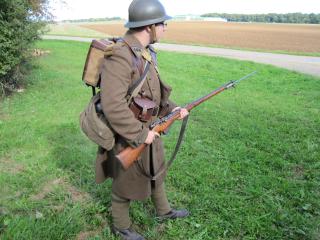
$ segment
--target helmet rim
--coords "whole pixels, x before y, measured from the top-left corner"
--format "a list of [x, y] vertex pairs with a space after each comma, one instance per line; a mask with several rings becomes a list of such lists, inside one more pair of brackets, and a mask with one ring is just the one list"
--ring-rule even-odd
[[172, 19], [172, 17], [167, 15], [164, 15], [166, 16], [160, 18], [147, 20], [143, 21], [131, 22], [133, 21], [127, 21], [125, 25], [123, 25], [127, 28], [136, 28], [140, 27], [147, 26], [154, 24], [155, 24], [166, 21]]

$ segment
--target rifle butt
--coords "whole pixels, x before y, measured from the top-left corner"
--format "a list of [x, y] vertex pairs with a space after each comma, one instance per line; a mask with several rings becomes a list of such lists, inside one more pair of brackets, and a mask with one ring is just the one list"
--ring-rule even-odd
[[122, 151], [118, 154], [117, 153], [116, 157], [120, 162], [123, 168], [126, 170], [136, 161], [146, 146], [146, 144], [142, 144], [136, 148], [133, 148], [129, 146]]

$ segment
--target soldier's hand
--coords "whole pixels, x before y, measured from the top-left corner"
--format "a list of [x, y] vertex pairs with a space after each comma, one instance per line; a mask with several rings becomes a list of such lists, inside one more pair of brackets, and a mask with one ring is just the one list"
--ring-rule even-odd
[[187, 116], [188, 114], [189, 116], [189, 113], [187, 109], [185, 108], [177, 107], [173, 109], [172, 112], [173, 112], [180, 109], [180, 115], [178, 119], [181, 120]]
[[156, 137], [160, 137], [160, 136], [157, 132], [151, 131], [149, 131], [148, 134], [147, 139], [146, 137], [145, 143], [149, 145], [150, 144], [153, 142]]

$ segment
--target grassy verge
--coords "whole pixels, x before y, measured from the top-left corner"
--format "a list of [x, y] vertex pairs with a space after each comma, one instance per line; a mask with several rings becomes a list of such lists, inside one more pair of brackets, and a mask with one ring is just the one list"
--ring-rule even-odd
[[[187, 207], [191, 212], [191, 216], [184, 220], [159, 223], [154, 218], [154, 211], [150, 201], [133, 203], [131, 215], [137, 229], [148, 239], [320, 239], [320, 205], [319, 201], [320, 167], [319, 135], [320, 79], [269, 66], [246, 62], [211, 57], [161, 52], [159, 58], [163, 77], [174, 89], [172, 99], [182, 105], [191, 101], [231, 79], [237, 79], [254, 70], [259, 70], [258, 75], [241, 83], [238, 88], [225, 92], [195, 109], [192, 113], [184, 144], [168, 176], [166, 183], [169, 198], [173, 207]], [[36, 60], [37, 67], [29, 77], [30, 84], [24, 92], [10, 97], [0, 103], [0, 239], [113, 239], [109, 229], [111, 223], [110, 202], [110, 180], [101, 185], [95, 185], [93, 165], [96, 147], [86, 139], [79, 129], [78, 116], [87, 103], [92, 92], [81, 83], [81, 73], [85, 58], [88, 44], [64, 41], [41, 41], [37, 46], [52, 52]], [[171, 152], [180, 126], [176, 124], [165, 139], [167, 153]]]

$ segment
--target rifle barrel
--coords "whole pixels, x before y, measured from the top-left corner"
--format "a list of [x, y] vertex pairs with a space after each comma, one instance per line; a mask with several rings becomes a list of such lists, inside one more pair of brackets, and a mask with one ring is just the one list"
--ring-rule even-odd
[[206, 101], [212, 97], [222, 92], [223, 91], [235, 86], [237, 84], [241, 81], [252, 76], [253, 75], [257, 73], [257, 71], [255, 71], [235, 81], [230, 81], [211, 92], [205, 96], [198, 99], [186, 105], [185, 107], [188, 111], [192, 111], [191, 110], [205, 101]]

